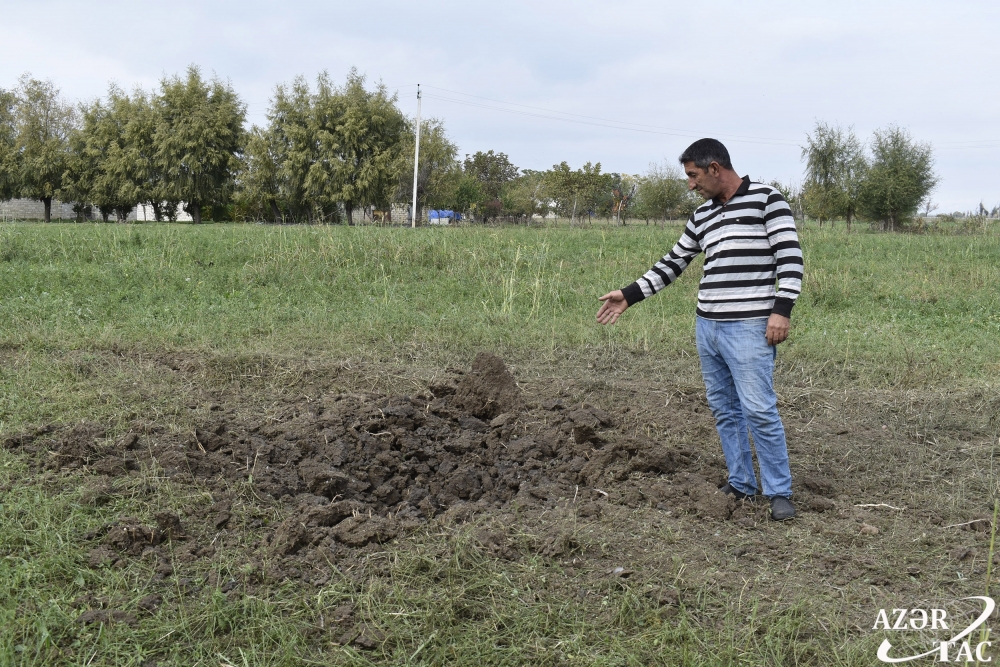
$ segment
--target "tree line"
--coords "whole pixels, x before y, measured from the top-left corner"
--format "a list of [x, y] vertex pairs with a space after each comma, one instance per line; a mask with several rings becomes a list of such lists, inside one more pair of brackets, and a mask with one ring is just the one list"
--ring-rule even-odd
[[[0, 200], [23, 197], [42, 201], [48, 222], [53, 198], [72, 203], [78, 217], [124, 220], [138, 204], [149, 205], [156, 220], [175, 220], [181, 205], [194, 220], [260, 220], [276, 222], [355, 222], [358, 218], [383, 219], [412, 200], [415, 127], [383, 84], [370, 85], [353, 69], [339, 85], [323, 72], [311, 83], [302, 77], [276, 87], [263, 126], [246, 127], [246, 105], [226, 81], [205, 78], [193, 65], [183, 74], [164, 78], [156, 92], [125, 91], [112, 84], [104, 98], [75, 105], [65, 102], [53, 83], [22, 75], [15, 90], [0, 90]], [[573, 169], [564, 161], [546, 170], [518, 169], [504, 153], [487, 150], [462, 157], [439, 119], [423, 121], [417, 180], [418, 217], [425, 209], [451, 209], [478, 221], [525, 221], [553, 214], [568, 218], [572, 224], [598, 216], [623, 224], [628, 220], [685, 219], [702, 201], [686, 188], [684, 175], [669, 161], [651, 164], [644, 174], [604, 172], [599, 161]], [[930, 147], [913, 141], [905, 131], [896, 127], [874, 133], [867, 152], [852, 131], [819, 123], [803, 148], [807, 179], [801, 189], [777, 184], [798, 212], [821, 221], [862, 216], [894, 228], [914, 212], [936, 183]]]
[[73, 203], [78, 216], [84, 217], [95, 207], [106, 221], [112, 214], [122, 221], [139, 203], [150, 203], [158, 219], [172, 219], [182, 201], [195, 222], [200, 222], [203, 211], [226, 204], [233, 193], [245, 138], [245, 106], [231, 87], [218, 80], [206, 81], [193, 66], [184, 78], [177, 76], [164, 79], [157, 95], [138, 90], [129, 95], [112, 84], [106, 98], [75, 106], [65, 103], [53, 83], [23, 75], [14, 91], [0, 91], [0, 199], [27, 197], [43, 202], [45, 221], [50, 219], [53, 198]]
[[818, 122], [802, 150], [802, 156], [806, 164], [806, 178], [800, 195], [804, 213], [818, 220], [821, 226], [827, 220], [844, 219], [848, 228], [859, 217], [888, 230], [896, 230], [925, 204], [928, 214], [931, 210], [929, 195], [939, 180], [933, 169], [933, 156], [930, 144], [915, 141], [905, 128], [893, 126], [875, 131], [867, 144], [860, 142], [853, 129]]

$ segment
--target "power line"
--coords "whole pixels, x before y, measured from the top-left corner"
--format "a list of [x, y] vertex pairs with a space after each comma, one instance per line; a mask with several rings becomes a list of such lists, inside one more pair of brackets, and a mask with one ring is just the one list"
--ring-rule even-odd
[[[594, 117], [576, 113], [559, 111], [504, 101], [442, 88], [434, 86], [427, 85], [424, 87], [433, 88], [450, 93], [489, 101], [510, 106], [515, 106], [544, 112], [576, 117], [589, 120], [613, 123], [617, 126], [632, 126], [654, 130], [658, 133], [680, 133], [676, 136], [705, 136], [710, 133], [686, 129], [666, 127], [598, 117]], [[799, 145], [797, 141], [785, 139], [726, 134], [725, 136], [736, 139], [760, 142], [770, 142], [775, 144], [792, 143]], [[473, 103], [456, 100], [448, 100], [460, 103], [472, 104]]]
[[[583, 125], [630, 131], [650, 134], [683, 137], [688, 138], [697, 138], [705, 135], [691, 131], [672, 131], [645, 129], [638, 127], [630, 127], [623, 125], [615, 125], [572, 118], [567, 118], [511, 109], [434, 95], [425, 95], [427, 99], [432, 99], [479, 108], [494, 110], [518, 115], [548, 119]], [[731, 135], [718, 135], [730, 140], [738, 142], [799, 147], [799, 143], [794, 143], [789, 140], [769, 140], [742, 138], [738, 138]]]
[[[452, 90], [426, 84], [425, 87], [453, 94], [544, 113], [535, 113], [436, 95], [425, 95], [425, 97], [451, 103], [521, 115], [586, 125], [669, 136], [688, 137], [699, 137], [708, 136], [713, 133], [644, 124], [560, 111], [505, 101], [496, 99]], [[933, 148], [944, 150], [966, 150], [1000, 148], [1000, 139], [976, 139], [936, 143], [932, 142]], [[737, 142], [781, 146], [801, 147], [801, 142], [797, 140], [726, 134], [716, 134], [721, 138]]]

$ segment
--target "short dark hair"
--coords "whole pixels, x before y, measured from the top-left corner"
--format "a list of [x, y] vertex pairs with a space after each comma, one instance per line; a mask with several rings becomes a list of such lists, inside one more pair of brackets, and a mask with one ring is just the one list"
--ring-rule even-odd
[[722, 168], [733, 170], [729, 153], [725, 146], [718, 140], [711, 138], [702, 138], [693, 143], [679, 156], [679, 161], [682, 165], [688, 162], [692, 162], [703, 171], [713, 162], [717, 162]]

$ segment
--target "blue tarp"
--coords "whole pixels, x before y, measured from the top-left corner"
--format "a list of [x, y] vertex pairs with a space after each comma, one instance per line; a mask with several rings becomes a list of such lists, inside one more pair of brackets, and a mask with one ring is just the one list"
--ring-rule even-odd
[[457, 221], [462, 219], [460, 214], [458, 214], [451, 210], [438, 210], [430, 209], [428, 212], [428, 219], [452, 219]]

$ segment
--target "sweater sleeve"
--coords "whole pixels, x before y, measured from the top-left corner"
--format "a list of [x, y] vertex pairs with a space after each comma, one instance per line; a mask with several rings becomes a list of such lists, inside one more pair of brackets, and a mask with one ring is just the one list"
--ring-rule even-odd
[[769, 195], [764, 213], [764, 221], [768, 239], [776, 260], [777, 290], [772, 313], [790, 317], [793, 306], [801, 291], [804, 265], [802, 252], [791, 210], [781, 194], [776, 190]]
[[684, 232], [671, 251], [665, 256], [655, 263], [652, 268], [636, 281], [621, 290], [629, 306], [657, 293], [678, 278], [693, 258], [703, 251], [695, 231], [693, 214], [687, 224]]

